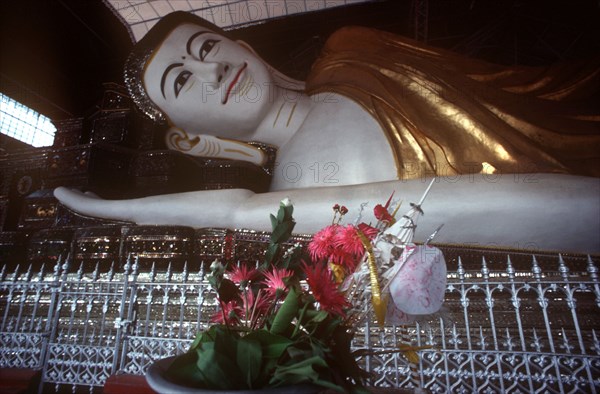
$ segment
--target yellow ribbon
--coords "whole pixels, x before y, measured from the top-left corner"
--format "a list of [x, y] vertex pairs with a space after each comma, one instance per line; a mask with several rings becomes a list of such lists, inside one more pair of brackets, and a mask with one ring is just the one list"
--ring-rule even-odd
[[385, 318], [387, 310], [387, 300], [383, 300], [382, 298], [378, 275], [375, 258], [371, 242], [365, 235], [363, 232], [357, 229], [357, 233], [366, 251], [370, 277], [372, 300], [373, 309], [379, 326], [383, 328], [385, 323]]

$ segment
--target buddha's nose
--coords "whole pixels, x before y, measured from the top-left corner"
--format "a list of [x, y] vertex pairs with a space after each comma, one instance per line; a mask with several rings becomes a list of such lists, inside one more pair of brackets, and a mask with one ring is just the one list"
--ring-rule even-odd
[[204, 82], [213, 83], [220, 83], [225, 80], [226, 77], [231, 68], [228, 64], [220, 62], [211, 62], [195, 61], [191, 61], [187, 66], [192, 73], [193, 73], [195, 77]]

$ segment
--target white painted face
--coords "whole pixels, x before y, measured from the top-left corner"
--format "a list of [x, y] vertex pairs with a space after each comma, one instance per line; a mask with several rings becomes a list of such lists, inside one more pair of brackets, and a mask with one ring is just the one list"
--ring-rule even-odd
[[210, 134], [225, 138], [244, 140], [248, 139], [266, 115], [272, 102], [272, 87], [271, 76], [266, 66], [247, 48], [207, 29], [193, 24], [183, 24], [172, 31], [155, 51], [146, 66], [143, 78], [145, 88], [150, 98], [167, 116], [171, 124], [184, 130], [191, 134]]

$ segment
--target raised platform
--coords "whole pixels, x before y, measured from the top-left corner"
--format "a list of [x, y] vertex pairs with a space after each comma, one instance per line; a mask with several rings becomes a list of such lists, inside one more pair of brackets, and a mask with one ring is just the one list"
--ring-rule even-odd
[[0, 368], [0, 394], [37, 394], [41, 380], [41, 370], [37, 370], [28, 368]]

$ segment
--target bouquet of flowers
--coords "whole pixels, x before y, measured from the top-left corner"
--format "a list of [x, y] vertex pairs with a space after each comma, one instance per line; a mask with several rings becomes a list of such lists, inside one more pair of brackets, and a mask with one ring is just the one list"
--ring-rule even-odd
[[[375, 206], [375, 214], [379, 221], [374, 227], [364, 223], [343, 226], [341, 222], [348, 209], [335, 204], [333, 223], [317, 233], [306, 249], [300, 245], [284, 246], [294, 228], [293, 207], [288, 199], [281, 202], [277, 215], [271, 215], [272, 231], [270, 243], [260, 264], [240, 264], [227, 268], [217, 261], [212, 264], [208, 282], [217, 290], [220, 307], [212, 319], [213, 326], [197, 335], [188, 352], [176, 358], [166, 373], [167, 378], [193, 387], [220, 390], [259, 389], [303, 384], [345, 392], [361, 392], [366, 374], [359, 366], [351, 347], [356, 321], [366, 318], [372, 309], [380, 325], [389, 317], [394, 322], [410, 319], [409, 314], [424, 312], [411, 307], [406, 310], [393, 303], [395, 286], [390, 287], [405, 271], [396, 267], [400, 259], [409, 264], [413, 255], [414, 264], [425, 261], [416, 252], [419, 247], [399, 239], [388, 231], [399, 223], [389, 211], [391, 196], [386, 205]], [[424, 287], [431, 288], [422, 274], [436, 265], [444, 267], [442, 272], [445, 282], [445, 264], [440, 264], [440, 253], [431, 253], [424, 266], [413, 270]], [[442, 302], [438, 294], [436, 300], [429, 299], [425, 313], [435, 312]], [[400, 295], [411, 304], [416, 300], [413, 287], [411, 295]]]

